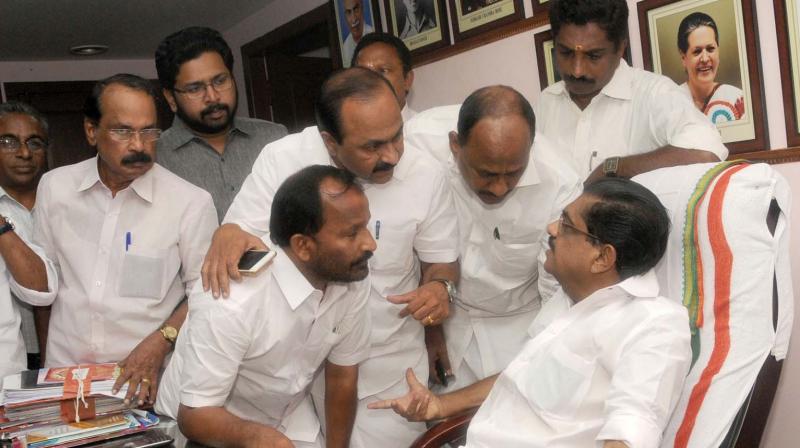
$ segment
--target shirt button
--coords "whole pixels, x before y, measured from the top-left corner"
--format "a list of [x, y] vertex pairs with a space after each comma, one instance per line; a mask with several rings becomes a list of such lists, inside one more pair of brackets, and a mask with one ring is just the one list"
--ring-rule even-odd
[[225, 158], [224, 157], [220, 157], [221, 162], [225, 162]]

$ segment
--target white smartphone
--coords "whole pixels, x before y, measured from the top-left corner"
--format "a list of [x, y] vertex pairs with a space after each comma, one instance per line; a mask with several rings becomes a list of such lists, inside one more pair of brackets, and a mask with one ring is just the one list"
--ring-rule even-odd
[[276, 252], [271, 250], [262, 251], [260, 250], [250, 250], [243, 254], [238, 264], [238, 270], [242, 275], [251, 276], [257, 275], [263, 268], [267, 266], [272, 259], [276, 256]]

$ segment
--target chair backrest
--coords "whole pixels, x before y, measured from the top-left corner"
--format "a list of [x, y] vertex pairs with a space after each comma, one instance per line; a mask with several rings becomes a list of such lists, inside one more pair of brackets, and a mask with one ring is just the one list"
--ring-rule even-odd
[[[663, 295], [683, 302], [687, 307], [692, 323], [693, 364], [675, 411], [665, 431], [662, 447], [719, 447], [725, 439], [740, 409], [747, 399], [765, 360], [771, 353], [778, 359], [785, 357], [792, 321], [792, 296], [788, 254], [789, 189], [786, 181], [766, 164], [723, 163], [693, 165], [661, 169], [640, 175], [633, 179], [652, 190], [662, 201], [670, 214], [673, 225], [666, 254], [656, 269]], [[773, 199], [781, 209], [774, 235], [767, 226], [767, 216]], [[773, 323], [773, 285], [776, 278], [778, 289], [777, 323]]]

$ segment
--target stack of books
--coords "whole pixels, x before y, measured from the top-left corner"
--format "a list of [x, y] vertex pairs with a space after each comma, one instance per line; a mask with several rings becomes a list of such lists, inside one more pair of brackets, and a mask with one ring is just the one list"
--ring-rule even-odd
[[116, 364], [96, 364], [69, 367], [49, 368], [24, 372], [4, 378], [2, 394], [0, 398], [0, 431], [6, 440], [13, 440], [13, 446], [35, 448], [57, 446], [75, 446], [143, 431], [158, 423], [158, 419], [154, 414], [141, 410], [133, 410], [126, 407], [123, 400], [127, 391], [127, 383], [116, 395], [111, 392], [119, 372]]

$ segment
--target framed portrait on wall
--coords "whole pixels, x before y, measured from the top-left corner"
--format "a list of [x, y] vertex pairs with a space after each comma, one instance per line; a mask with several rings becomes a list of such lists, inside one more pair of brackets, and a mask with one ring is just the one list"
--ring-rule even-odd
[[678, 84], [689, 100], [715, 124], [731, 154], [768, 149], [762, 93], [762, 85], [758, 67], [753, 0], [645, 0], [638, 4], [643, 56], [645, 68], [669, 77]]
[[[551, 29], [547, 29], [534, 34], [535, 47], [540, 84], [540, 89], [543, 90], [549, 86], [561, 80], [561, 78], [556, 66], [556, 50]], [[623, 57], [629, 65], [632, 65], [632, 61], [630, 45], [627, 45]]]
[[387, 28], [388, 32], [402, 39], [411, 52], [413, 56], [450, 45], [450, 37], [444, 0], [384, 0], [384, 8], [386, 12]]
[[550, 0], [530, 0], [533, 13], [534, 17], [540, 14], [546, 14], [549, 10]]
[[459, 41], [509, 23], [524, 19], [524, 10], [522, 0], [448, 0], [455, 41]]
[[381, 31], [380, 14], [377, 0], [330, 0], [336, 20], [339, 51], [342, 67], [349, 67], [355, 48], [362, 36], [375, 31]]
[[784, 112], [787, 135], [787, 142], [789, 146], [800, 146], [800, 0], [774, 0], [774, 5], [783, 95]]

